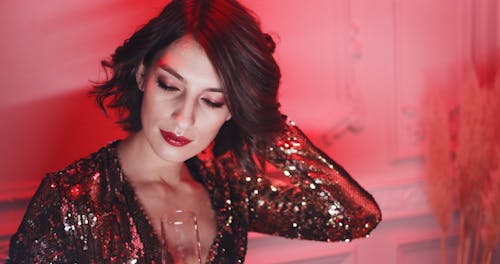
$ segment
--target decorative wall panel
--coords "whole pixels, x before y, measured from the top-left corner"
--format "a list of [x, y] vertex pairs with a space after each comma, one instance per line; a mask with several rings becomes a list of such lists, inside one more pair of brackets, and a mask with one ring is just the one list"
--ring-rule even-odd
[[[426, 238], [419, 238], [412, 241], [407, 241], [403, 242], [397, 246], [397, 263], [415, 264], [424, 263], [440, 263], [441, 255], [441, 241], [440, 237], [428, 237]], [[456, 252], [458, 244], [458, 238], [455, 236], [451, 237], [451, 236], [445, 239], [445, 257], [447, 261], [446, 263], [456, 263]]]
[[458, 75], [460, 52], [460, 27], [461, 17], [459, 5], [454, 4], [450, 1], [435, 1], [431, 0], [411, 1], [393, 0], [394, 60], [394, 82], [395, 104], [392, 110], [394, 123], [391, 136], [394, 140], [394, 161], [412, 159], [422, 157], [423, 134], [421, 124], [422, 112], [425, 108], [425, 94], [428, 89], [440, 89], [445, 90], [458, 85]]
[[365, 108], [363, 96], [356, 81], [357, 69], [357, 62], [362, 59], [362, 45], [359, 39], [360, 30], [359, 26], [352, 18], [352, 9], [350, 0], [335, 0], [332, 18], [332, 24], [334, 35], [334, 60], [331, 72], [335, 76], [333, 84], [330, 88], [334, 90], [332, 94], [331, 103], [327, 105], [324, 111], [332, 114], [326, 116], [324, 122], [329, 124], [322, 134], [321, 138], [326, 146], [330, 146], [333, 142], [341, 137], [346, 133], [358, 133], [364, 127], [364, 112]]

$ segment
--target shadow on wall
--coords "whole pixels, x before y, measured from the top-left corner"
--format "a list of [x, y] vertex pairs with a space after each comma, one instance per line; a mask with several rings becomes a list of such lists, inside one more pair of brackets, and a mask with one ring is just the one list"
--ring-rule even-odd
[[21, 187], [37, 187], [30, 184], [37, 184], [46, 172], [61, 169], [74, 160], [95, 151], [102, 145], [116, 138], [123, 137], [124, 133], [109, 119], [104, 116], [91, 97], [87, 95], [88, 88], [76, 90], [72, 92], [34, 101], [4, 109], [0, 109], [0, 120], [2, 120], [2, 128], [0, 132], [0, 147], [3, 151], [0, 155], [0, 165], [1, 171], [0, 190], [6, 190], [0, 197], [7, 199], [16, 198], [20, 195], [12, 192]]

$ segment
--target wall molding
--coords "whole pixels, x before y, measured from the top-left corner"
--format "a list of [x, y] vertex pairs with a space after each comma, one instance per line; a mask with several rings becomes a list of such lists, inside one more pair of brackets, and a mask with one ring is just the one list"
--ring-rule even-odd
[[336, 29], [334, 38], [336, 44], [333, 48], [335, 56], [334, 66], [331, 73], [337, 77], [334, 84], [335, 96], [335, 103], [331, 105], [336, 115], [330, 116], [331, 120], [325, 120], [330, 124], [321, 135], [321, 139], [324, 144], [329, 147], [346, 134], [351, 133], [355, 134], [361, 132], [365, 124], [364, 115], [365, 103], [361, 92], [356, 81], [357, 66], [356, 62], [362, 59], [362, 46], [359, 39], [360, 30], [358, 25], [353, 21], [352, 14], [352, 5], [351, 0], [339, 0], [333, 2], [335, 7], [332, 16], [333, 23]]
[[356, 256], [358, 252], [358, 240], [348, 243], [342, 242], [330, 243], [292, 239], [267, 235], [263, 235], [257, 241], [250, 239], [249, 244], [248, 256], [245, 263], [253, 264], [260, 263], [301, 264], [344, 263], [355, 263]]
[[[415, 236], [408, 239], [402, 240], [396, 245], [397, 263], [415, 263], [410, 259], [420, 259], [421, 262], [436, 261], [439, 259], [441, 254], [440, 249], [441, 238], [439, 234], [433, 233], [435, 234], [420, 236]], [[456, 263], [456, 255], [458, 244], [458, 238], [457, 234], [452, 234], [445, 237], [446, 248], [445, 246], [447, 261], [449, 263]]]
[[370, 190], [375, 197], [382, 211], [384, 221], [391, 220], [398, 220], [406, 218], [410, 218], [424, 215], [428, 215], [430, 211], [427, 194], [424, 187], [424, 181], [420, 179], [410, 179], [407, 183], [403, 183], [399, 185], [382, 187], [381, 189]]
[[[424, 142], [424, 135], [422, 125], [423, 99], [428, 87], [443, 89], [445, 93], [455, 94], [457, 85], [461, 83], [462, 68], [467, 55], [470, 43], [471, 18], [469, 9], [474, 5], [471, 0], [461, 0], [455, 5], [441, 1], [412, 1], [392, 0], [394, 60], [393, 65], [393, 89], [394, 93], [393, 102], [394, 106], [390, 108], [391, 122], [390, 140], [394, 141], [391, 145], [393, 160], [396, 161], [423, 157]], [[420, 46], [413, 44], [414, 40], [421, 40]], [[430, 58], [420, 58], [427, 56], [437, 56], [434, 61]], [[443, 34], [443, 36], [431, 38], [429, 36]], [[433, 20], [434, 25], [427, 21]], [[422, 13], [422, 17], [415, 15]], [[426, 53], [435, 52], [431, 55]], [[447, 12], [445, 16], [442, 12]], [[425, 13], [430, 13], [426, 17]]]
[[310, 257], [309, 255], [305, 254], [303, 254], [308, 256], [308, 257], [290, 261], [280, 262], [276, 262], [276, 264], [333, 264], [350, 263], [354, 263], [354, 258], [352, 254], [342, 253], [344, 254], [330, 254], [325, 256], [317, 257]]

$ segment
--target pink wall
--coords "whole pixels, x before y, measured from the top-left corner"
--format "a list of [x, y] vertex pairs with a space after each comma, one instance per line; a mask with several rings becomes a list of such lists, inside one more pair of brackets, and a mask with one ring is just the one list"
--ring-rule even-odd
[[100, 1], [61, 1], [53, 0], [49, 2], [17, 1], [3, 1], [0, 10], [2, 19], [0, 31], [3, 40], [0, 45], [0, 50], [3, 63], [0, 66], [2, 77], [0, 81], [1, 116], [4, 121], [0, 136], [0, 145], [4, 150], [1, 155], [2, 169], [2, 180], [8, 183], [23, 181], [38, 181], [45, 171], [60, 168], [69, 162], [93, 149], [116, 134], [109, 123], [105, 121], [85, 95], [90, 86], [89, 80], [98, 80], [100, 71], [99, 62], [148, 16], [157, 10], [153, 7], [149, 7], [140, 1], [128, 1], [125, 5], [120, 1], [107, 1], [106, 6]]
[[[446, 86], [452, 100], [464, 63], [470, 57], [467, 28], [470, 22], [465, 15], [473, 0], [433, 0], [411, 1], [381, 0], [241, 0], [259, 15], [264, 29], [278, 38], [276, 57], [282, 68], [283, 76], [281, 95], [284, 112], [297, 122], [312, 138], [314, 142], [347, 168], [359, 181], [371, 191], [382, 207], [385, 221], [370, 239], [348, 244], [330, 244], [298, 243], [254, 235], [250, 244], [249, 263], [265, 263], [268, 259], [298, 261], [308, 255], [319, 263], [328, 256], [342, 263], [359, 263], [376, 258], [383, 263], [418, 263], [419, 259], [433, 260], [439, 231], [430, 215], [422, 185], [422, 137], [419, 125], [421, 92], [431, 86]], [[123, 134], [109, 120], [105, 119], [86, 94], [90, 86], [89, 81], [101, 78], [99, 62], [151, 15], [157, 13], [165, 0], [107, 0], [48, 0], [44, 1], [2, 0], [0, 4], [0, 119], [2, 123], [0, 135], [0, 260], [7, 247], [8, 238], [20, 222], [26, 200], [32, 195], [44, 172], [58, 169]], [[495, 46], [482, 45], [481, 56], [499, 48], [497, 41]], [[500, 5], [496, 5], [496, 14], [500, 14]], [[311, 260], [302, 263], [316, 263]]]

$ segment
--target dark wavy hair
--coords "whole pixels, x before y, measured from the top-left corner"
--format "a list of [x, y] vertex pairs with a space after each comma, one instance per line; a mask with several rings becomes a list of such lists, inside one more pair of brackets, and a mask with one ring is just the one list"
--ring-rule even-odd
[[[96, 84], [91, 92], [96, 98], [98, 104], [107, 114], [106, 107], [117, 110], [119, 119], [117, 123], [126, 131], [133, 132], [141, 130], [141, 122], [140, 115], [142, 99], [142, 92], [137, 88], [136, 73], [140, 65], [144, 63], [146, 70], [151, 66], [157, 53], [174, 41], [186, 35], [191, 35], [205, 51], [217, 73], [225, 93], [225, 98], [232, 118], [224, 124], [215, 139], [213, 150], [216, 157], [231, 150], [243, 168], [253, 175], [263, 168], [262, 154], [267, 143], [285, 128], [285, 121], [279, 110], [280, 105], [277, 99], [277, 95], [281, 77], [280, 70], [272, 55], [276, 44], [269, 35], [262, 32], [259, 23], [253, 13], [234, 0], [173, 0], [155, 17], [137, 31], [116, 50], [109, 60], [103, 60], [101, 64], [107, 73], [106, 81]], [[255, 162], [255, 156], [259, 162]]]

